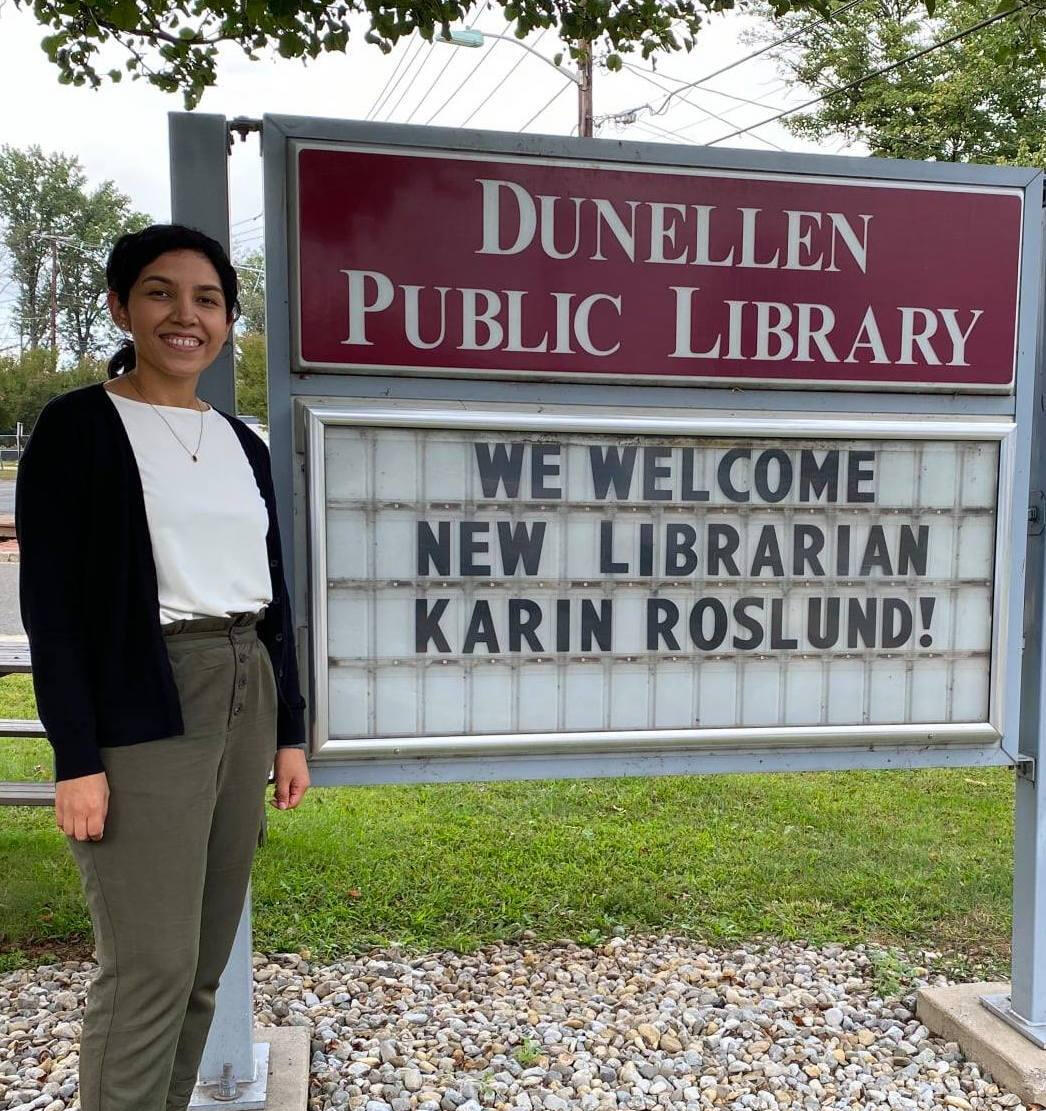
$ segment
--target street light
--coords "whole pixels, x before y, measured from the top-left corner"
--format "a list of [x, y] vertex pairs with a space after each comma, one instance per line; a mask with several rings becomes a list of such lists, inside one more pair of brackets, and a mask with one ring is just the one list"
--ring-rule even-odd
[[555, 69], [560, 74], [566, 77], [578, 87], [578, 134], [585, 137], [592, 137], [593, 131], [592, 65], [589, 43], [580, 44], [587, 50], [579, 72], [562, 66], [514, 36], [469, 29], [449, 30], [447, 35], [436, 36], [436, 41], [468, 48], [481, 48], [487, 39], [498, 39], [510, 42], [521, 47]]

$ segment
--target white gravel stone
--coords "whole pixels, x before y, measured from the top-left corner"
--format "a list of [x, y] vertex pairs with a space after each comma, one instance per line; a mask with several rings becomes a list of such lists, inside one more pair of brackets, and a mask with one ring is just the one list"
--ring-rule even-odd
[[[963, 1058], [957, 1045], [936, 1040], [915, 1017], [912, 997], [883, 1000], [878, 993], [873, 950], [767, 944], [716, 949], [676, 936], [615, 936], [592, 949], [572, 942], [495, 944], [468, 955], [440, 951], [407, 958], [398, 948], [321, 965], [295, 953], [256, 955], [253, 961], [257, 1021], [264, 1026], [308, 1027], [312, 1046], [309, 1111], [684, 1111], [1025, 1111], [1019, 1102]], [[68, 962], [0, 976], [0, 1111], [74, 1111], [80, 1019], [93, 964]], [[928, 981], [915, 978], [908, 990]]]

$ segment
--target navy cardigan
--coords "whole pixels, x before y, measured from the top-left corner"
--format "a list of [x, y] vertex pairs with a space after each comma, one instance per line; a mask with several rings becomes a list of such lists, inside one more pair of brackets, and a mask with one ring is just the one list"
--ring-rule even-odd
[[[16, 491], [16, 528], [20, 551], [20, 600], [22, 620], [28, 634], [38, 710], [55, 753], [55, 778], [60, 781], [105, 770], [98, 749], [178, 736], [184, 732], [180, 703], [159, 620], [158, 586], [140, 477], [133, 449], [114, 404], [100, 383], [68, 391], [50, 401], [41, 412], [20, 462]], [[271, 658], [278, 689], [277, 745], [300, 745], [305, 740], [304, 701], [300, 691], [291, 608], [282, 569], [282, 553], [268, 451], [263, 441], [245, 424], [224, 411], [250, 463], [270, 520], [266, 539], [273, 598], [256, 628]]]

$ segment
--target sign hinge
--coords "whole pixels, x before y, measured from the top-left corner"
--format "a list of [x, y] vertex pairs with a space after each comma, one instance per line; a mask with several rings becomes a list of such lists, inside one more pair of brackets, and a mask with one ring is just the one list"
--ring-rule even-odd
[[252, 132], [262, 132], [262, 119], [240, 116], [227, 122], [228, 140], [228, 145], [230, 153], [234, 138], [237, 134], [242, 142], [246, 142], [248, 135]]
[[1046, 527], [1046, 494], [1041, 490], [1032, 490], [1031, 495], [1031, 501], [1028, 508], [1028, 535], [1041, 535]]
[[1022, 754], [1017, 756], [1015, 770], [1018, 777], [1034, 784], [1036, 777], [1036, 761], [1034, 757]]

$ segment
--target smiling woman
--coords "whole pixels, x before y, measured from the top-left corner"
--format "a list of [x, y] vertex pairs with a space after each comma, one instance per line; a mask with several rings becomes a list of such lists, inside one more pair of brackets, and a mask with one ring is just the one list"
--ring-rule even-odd
[[159, 224], [118, 240], [106, 268], [112, 319], [130, 334], [109, 364], [110, 381], [57, 396], [41, 413], [20, 465], [15, 518], [21, 547], [21, 606], [30, 646], [38, 708], [55, 753], [57, 826], [68, 836], [92, 915], [100, 967], [88, 998], [80, 1050], [80, 1098], [83, 1111], [184, 1111], [190, 1099], [213, 1012], [214, 996], [237, 926], [255, 850], [264, 831], [264, 790], [275, 763], [276, 807], [296, 807], [307, 787], [303, 712], [270, 467], [264, 442], [241, 421], [204, 403], [195, 394], [200, 375], [218, 356], [238, 313], [236, 274], [220, 244], [195, 229]]

